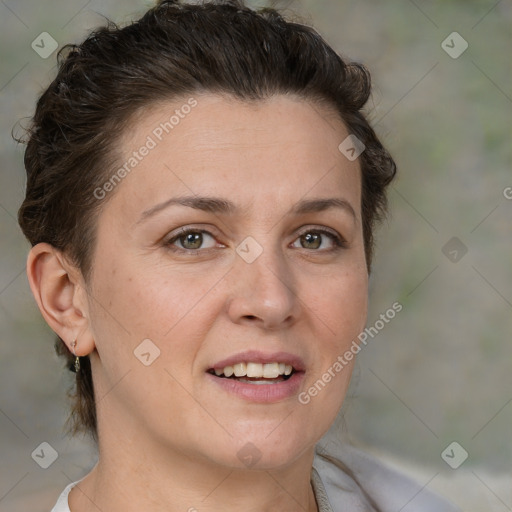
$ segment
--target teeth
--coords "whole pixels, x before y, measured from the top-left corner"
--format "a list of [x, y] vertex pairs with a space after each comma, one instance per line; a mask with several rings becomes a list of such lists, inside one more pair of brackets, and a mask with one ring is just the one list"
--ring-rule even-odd
[[270, 379], [274, 379], [282, 375], [289, 376], [293, 370], [292, 366], [284, 363], [265, 363], [265, 364], [250, 362], [247, 363], [243, 362], [231, 366], [227, 366], [222, 369], [214, 369], [215, 375], [220, 376], [231, 377], [233, 374], [237, 377], [261, 378]]
[[242, 378], [238, 379], [242, 382], [251, 383], [249, 384], [258, 385], [262, 385], [275, 384], [279, 382], [280, 381], [273, 380], [271, 381], [263, 379], [264, 380], [251, 380]]
[[263, 364], [263, 377], [272, 379], [273, 378], [277, 378], [279, 375], [279, 367], [278, 363], [271, 363], [267, 364]]
[[247, 363], [247, 371], [246, 373], [247, 377], [262, 377], [263, 375], [263, 365], [258, 363]]
[[233, 366], [235, 376], [238, 377], [246, 376], [247, 372], [247, 367], [246, 363], [238, 363]]

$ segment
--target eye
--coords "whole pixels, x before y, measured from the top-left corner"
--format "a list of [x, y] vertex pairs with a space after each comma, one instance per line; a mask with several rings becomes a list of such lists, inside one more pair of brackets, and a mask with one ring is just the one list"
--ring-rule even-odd
[[212, 234], [205, 230], [191, 229], [182, 229], [181, 231], [166, 242], [166, 245], [177, 250], [194, 251], [201, 249], [207, 249], [215, 247], [217, 242], [216, 241]]
[[[311, 230], [303, 232], [291, 246], [310, 250], [331, 251], [341, 248], [346, 247], [346, 244], [343, 238], [333, 232], [323, 229], [319, 229]], [[300, 246], [295, 245], [300, 242]]]

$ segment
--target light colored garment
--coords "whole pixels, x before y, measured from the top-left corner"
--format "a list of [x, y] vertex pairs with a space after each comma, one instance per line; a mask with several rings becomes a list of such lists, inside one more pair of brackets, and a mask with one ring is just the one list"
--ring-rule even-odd
[[68, 495], [72, 489], [79, 481], [71, 483], [67, 486], [59, 497], [56, 503], [51, 512], [70, 512], [68, 501]]
[[[403, 512], [460, 512], [460, 510], [426, 489], [418, 483], [391, 469], [373, 457], [348, 445], [344, 445], [340, 448], [329, 445], [329, 453], [318, 450], [315, 455], [311, 477], [311, 481], [318, 507], [319, 512], [395, 512], [399, 510]], [[51, 512], [70, 512], [67, 495], [80, 480], [67, 485]]]
[[384, 464], [376, 458], [347, 444], [342, 445], [329, 443], [326, 450], [320, 450], [318, 446], [313, 465], [312, 482], [320, 512], [461, 512], [461, 510], [427, 489], [426, 487]]

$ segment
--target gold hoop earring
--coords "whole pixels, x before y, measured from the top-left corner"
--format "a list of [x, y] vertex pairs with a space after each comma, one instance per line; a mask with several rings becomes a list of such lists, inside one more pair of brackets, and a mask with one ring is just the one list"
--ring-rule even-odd
[[77, 340], [76, 339], [71, 342], [71, 344], [73, 353], [75, 357], [74, 366], [74, 372], [77, 373], [80, 371], [80, 361], [79, 356], [76, 355], [75, 348], [77, 344]]

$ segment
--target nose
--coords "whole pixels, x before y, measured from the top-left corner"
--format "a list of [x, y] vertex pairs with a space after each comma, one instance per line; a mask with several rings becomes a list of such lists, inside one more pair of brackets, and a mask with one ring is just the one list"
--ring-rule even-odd
[[232, 284], [230, 298], [228, 302], [228, 313], [231, 321], [237, 324], [243, 324], [254, 325], [266, 330], [276, 330], [291, 326], [296, 321], [300, 314], [301, 305], [299, 300], [296, 280], [284, 256], [269, 250], [265, 250], [253, 263], [248, 263], [241, 258], [237, 258], [235, 271], [231, 273]]

